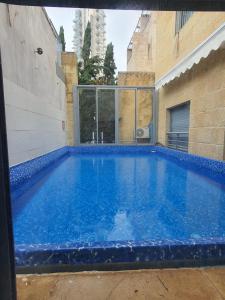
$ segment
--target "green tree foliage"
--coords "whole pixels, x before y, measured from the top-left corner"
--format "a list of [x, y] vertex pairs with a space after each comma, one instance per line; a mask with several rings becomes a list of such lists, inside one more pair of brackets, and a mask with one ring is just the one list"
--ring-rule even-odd
[[96, 84], [97, 81], [100, 75], [102, 68], [102, 60], [98, 56], [90, 57], [91, 51], [91, 25], [89, 21], [88, 23], [85, 32], [84, 36], [84, 40], [82, 50], [82, 57], [83, 61], [78, 63], [79, 84]]
[[104, 74], [104, 80], [105, 84], [110, 85], [111, 83], [111, 85], [115, 84], [115, 73], [116, 67], [114, 59], [114, 53], [113, 48], [114, 48], [112, 43], [111, 43], [107, 45], [107, 47], [104, 62], [103, 70]]
[[84, 39], [82, 50], [82, 56], [84, 64], [84, 69], [86, 66], [89, 62], [90, 55], [91, 51], [91, 25], [89, 21], [85, 30]]
[[64, 34], [64, 30], [63, 26], [60, 26], [59, 35], [59, 40], [62, 45], [62, 51], [65, 51], [65, 48], [66, 44]]
[[101, 73], [102, 67], [102, 58], [101, 60], [98, 56], [94, 56], [94, 57], [89, 58], [86, 62], [85, 66], [80, 62], [78, 66], [79, 78], [79, 84], [96, 84], [99, 79], [99, 74]]

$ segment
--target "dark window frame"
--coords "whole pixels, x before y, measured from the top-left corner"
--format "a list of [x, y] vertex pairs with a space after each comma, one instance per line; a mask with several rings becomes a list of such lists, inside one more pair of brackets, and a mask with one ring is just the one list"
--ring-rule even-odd
[[176, 11], [175, 22], [175, 34], [177, 34], [185, 25], [191, 17], [193, 15], [194, 11]]
[[[170, 122], [167, 122], [167, 124], [166, 143], [168, 148], [170, 148], [186, 152], [188, 152], [189, 143], [189, 139], [190, 119], [190, 111], [191, 101], [189, 100], [168, 108], [167, 109], [167, 115], [169, 120], [166, 120]], [[171, 127], [172, 126], [171, 119], [171, 113], [172, 113], [174, 109], [179, 108], [185, 107], [185, 105], [188, 109], [188, 115], [189, 113], [188, 122], [188, 130], [189, 131], [185, 132], [182, 130], [181, 130], [178, 132], [173, 131]]]
[[[0, 176], [1, 180], [0, 185], [0, 273], [0, 299], [5, 300], [16, 300], [16, 285], [15, 276], [14, 253], [12, 226], [12, 220], [10, 202], [9, 173], [8, 155], [6, 129], [4, 99], [3, 78], [1, 64], [1, 59], [0, 62]], [[131, 0], [128, 2], [124, 0], [105, 1], [99, 0], [72, 0], [42, 0], [38, 1], [34, 0], [3, 0], [3, 3], [10, 4], [34, 6], [72, 7], [83, 8], [119, 9], [154, 10], [177, 11], [181, 10], [200, 11], [225, 11], [225, 0], [185, 0], [181, 1], [173, 0], [139, 0], [141, 1]]]
[[5, 108], [5, 103], [4, 98], [2, 66], [1, 57], [1, 50], [0, 53], [0, 179], [0, 245], [0, 299], [9, 300], [16, 299], [16, 278], [15, 274], [14, 251], [14, 246], [12, 224], [11, 204], [10, 195], [9, 172], [8, 152], [7, 139], [6, 129]]

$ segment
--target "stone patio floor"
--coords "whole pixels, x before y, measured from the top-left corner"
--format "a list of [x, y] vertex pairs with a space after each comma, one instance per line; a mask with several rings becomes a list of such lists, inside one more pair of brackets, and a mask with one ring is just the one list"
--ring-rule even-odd
[[225, 267], [212, 267], [214, 268], [158, 269], [112, 272], [91, 272], [69, 273], [46, 274], [40, 275], [17, 275], [17, 292], [18, 300], [78, 300], [97, 300], [116, 299], [120, 300], [129, 299], [147, 299], [151, 300], [160, 299], [183, 300], [221, 299], [225, 299]]

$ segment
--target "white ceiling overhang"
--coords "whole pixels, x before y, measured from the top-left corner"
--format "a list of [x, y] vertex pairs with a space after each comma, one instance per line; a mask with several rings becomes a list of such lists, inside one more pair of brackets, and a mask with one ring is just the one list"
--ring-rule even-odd
[[158, 80], [157, 80], [155, 84], [156, 89], [160, 88], [171, 81], [187, 71], [187, 70], [191, 69], [194, 64], [198, 64], [202, 58], [206, 58], [211, 52], [216, 50], [225, 45], [225, 23], [224, 23], [205, 40], [200, 44], [191, 52], [186, 56], [168, 72], [164, 75]]

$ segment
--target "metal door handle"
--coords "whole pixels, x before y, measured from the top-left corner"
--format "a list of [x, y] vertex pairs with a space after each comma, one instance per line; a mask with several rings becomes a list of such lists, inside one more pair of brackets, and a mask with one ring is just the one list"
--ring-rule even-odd
[[92, 139], [91, 143], [94, 144], [95, 144], [95, 132], [92, 132]]

